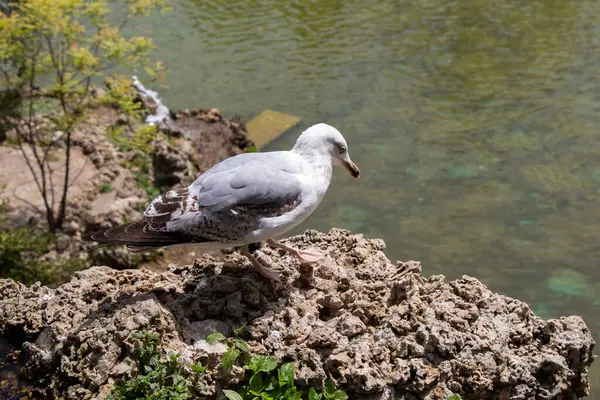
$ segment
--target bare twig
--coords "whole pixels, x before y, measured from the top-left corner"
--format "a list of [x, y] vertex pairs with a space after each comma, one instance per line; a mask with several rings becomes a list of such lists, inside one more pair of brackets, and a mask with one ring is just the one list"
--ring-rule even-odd
[[[27, 154], [23, 142], [25, 135], [18, 123], [14, 126], [17, 133], [17, 139], [19, 148], [34, 179], [37, 187], [42, 197], [46, 211], [46, 218], [49, 226], [49, 230], [54, 233], [56, 228], [55, 224], [54, 211], [48, 200], [48, 183], [51, 187], [53, 182], [47, 182], [45, 159], [41, 158], [38, 152], [38, 138], [36, 134], [37, 128], [33, 126], [33, 105], [34, 97], [30, 95], [29, 100], [28, 114], [26, 122], [29, 137], [27, 141], [28, 145], [32, 152], [41, 176], [41, 180], [37, 174], [36, 169]], [[36, 68], [37, 54], [39, 54], [39, 48], [31, 57], [31, 69], [28, 83], [31, 93], [34, 89], [34, 85], [36, 77]]]

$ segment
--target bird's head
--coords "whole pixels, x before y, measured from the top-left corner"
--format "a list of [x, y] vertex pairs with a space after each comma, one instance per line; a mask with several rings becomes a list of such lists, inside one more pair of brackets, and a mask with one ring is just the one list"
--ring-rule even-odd
[[331, 156], [332, 165], [337, 165], [345, 167], [354, 178], [358, 179], [360, 176], [360, 170], [350, 158], [347, 142], [343, 136], [336, 128], [324, 123], [320, 123], [310, 127], [301, 134], [297, 140], [294, 149], [301, 151], [312, 151]]

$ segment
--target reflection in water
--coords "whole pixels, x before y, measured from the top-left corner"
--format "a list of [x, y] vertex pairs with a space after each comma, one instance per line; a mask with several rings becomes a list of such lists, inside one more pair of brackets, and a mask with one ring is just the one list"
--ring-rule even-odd
[[[422, 259], [426, 274], [442, 273], [452, 278], [466, 273], [478, 277], [493, 289], [526, 301], [543, 317], [580, 313], [600, 340], [600, 269], [596, 261], [600, 256], [600, 86], [600, 2], [593, 0], [475, 0], [291, 1], [178, 0], [174, 12], [142, 26], [159, 44], [158, 56], [170, 69], [164, 101], [174, 107], [219, 107], [223, 112], [249, 118], [268, 107], [303, 117], [304, 127], [323, 120], [338, 127], [348, 140], [353, 158], [364, 173], [364, 179], [355, 183], [341, 170], [337, 171], [331, 189], [316, 214], [301, 227], [326, 230], [335, 225], [385, 239], [391, 259]], [[300, 128], [270, 144], [270, 149], [291, 148]], [[600, 365], [591, 373], [595, 395], [600, 398]]]

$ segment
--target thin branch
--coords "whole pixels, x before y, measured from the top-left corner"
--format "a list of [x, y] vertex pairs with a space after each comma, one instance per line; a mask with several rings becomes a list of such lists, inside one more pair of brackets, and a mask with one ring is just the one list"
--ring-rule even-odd
[[70, 128], [67, 134], [66, 145], [65, 154], [66, 152], [65, 171], [62, 196], [60, 202], [57, 222], [57, 226], [60, 228], [65, 218], [66, 210], [66, 202], [69, 186], [70, 159], [71, 153], [71, 133]]
[[51, 183], [50, 185], [51, 197], [51, 206], [54, 211], [55, 203], [55, 196], [54, 183], [53, 178], [54, 172], [51, 166], [49, 159], [45, 156], [44, 159], [45, 164], [49, 174], [49, 179]]
[[17, 133], [17, 144], [20, 150], [33, 177], [37, 187], [41, 194], [43, 192], [41, 184], [37, 176], [36, 171], [31, 162], [23, 145], [23, 134], [18, 126], [14, 126]]
[[53, 234], [56, 229], [54, 211], [53, 207], [49, 204], [48, 195], [48, 183], [51, 187], [53, 183], [50, 176], [50, 182], [47, 182], [46, 169], [46, 163], [48, 148], [44, 153], [43, 159], [38, 152], [38, 137], [34, 132], [38, 129], [33, 127], [33, 115], [34, 117], [33, 104], [34, 98], [33, 93], [36, 76], [36, 66], [37, 56], [41, 48], [41, 43], [37, 50], [31, 56], [31, 69], [29, 79], [29, 88], [30, 92], [28, 114], [26, 124], [28, 129], [29, 137], [28, 143], [38, 167], [41, 175], [41, 183], [37, 173], [27, 154], [23, 145], [24, 133], [17, 127], [18, 145], [33, 176], [39, 191], [43, 199], [46, 210], [46, 217], [49, 229]]

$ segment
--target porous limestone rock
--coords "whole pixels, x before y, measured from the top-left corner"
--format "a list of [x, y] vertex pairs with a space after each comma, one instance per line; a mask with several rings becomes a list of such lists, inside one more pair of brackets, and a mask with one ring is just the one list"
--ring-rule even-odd
[[593, 361], [593, 339], [582, 318], [574, 316], [545, 321], [535, 316], [525, 303], [490, 291], [480, 281], [467, 276], [449, 282], [442, 276], [423, 277], [418, 261], [391, 263], [383, 253], [384, 241], [367, 239], [347, 231], [335, 229], [326, 234], [310, 230], [287, 241], [298, 247], [318, 249], [327, 256], [315, 265], [300, 267], [292, 257], [267, 247], [260, 250], [278, 265], [283, 275], [282, 283], [267, 282], [253, 271], [245, 258], [233, 253], [223, 263], [206, 256], [187, 266], [171, 266], [168, 272], [158, 273], [146, 270], [113, 270], [106, 267], [96, 267], [77, 273], [71, 281], [55, 289], [34, 285], [28, 287], [10, 280], [0, 280], [0, 337], [20, 353], [20, 368], [24, 375], [47, 388], [47, 396], [69, 399], [94, 399], [106, 397], [117, 381], [135, 373], [133, 332], [146, 328], [160, 333], [163, 350], [180, 351], [188, 362], [202, 361], [210, 366], [198, 388], [210, 398], [224, 385], [241, 378], [241, 369], [229, 376], [218, 372], [219, 355], [225, 350], [206, 343], [207, 334], [218, 331], [230, 336], [233, 329], [247, 322], [245, 336], [254, 354], [269, 354], [281, 361], [295, 361], [297, 385], [320, 387], [329, 376], [354, 399], [445, 399], [453, 392], [466, 399], [575, 399], [589, 394], [588, 369]]

